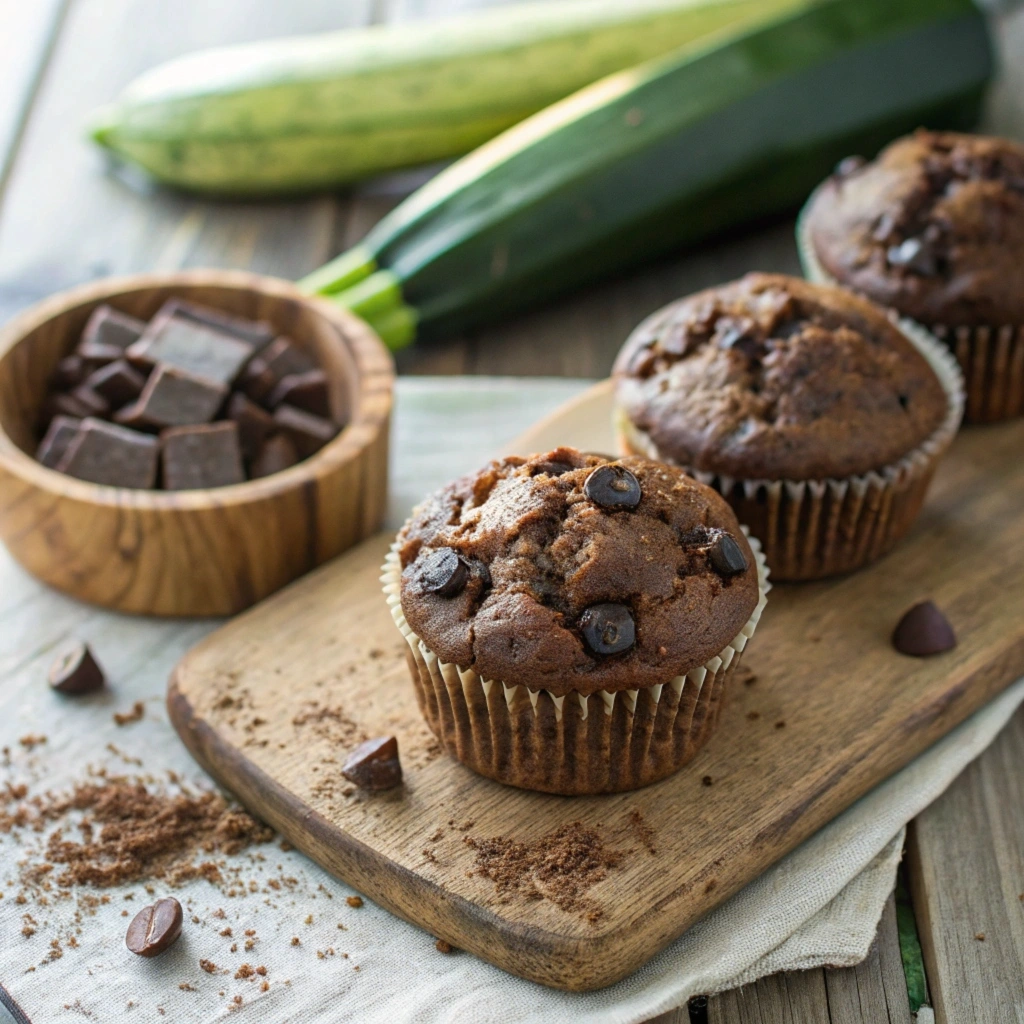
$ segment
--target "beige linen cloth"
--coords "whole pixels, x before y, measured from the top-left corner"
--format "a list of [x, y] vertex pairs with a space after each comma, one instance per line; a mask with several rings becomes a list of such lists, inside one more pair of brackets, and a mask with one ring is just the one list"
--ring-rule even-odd
[[[78, 900], [16, 904], [18, 863], [27, 852], [17, 833], [0, 837], [0, 983], [18, 1007], [14, 1019], [46, 1024], [63, 1021], [288, 1022], [535, 1024], [558, 1022], [639, 1022], [684, 1003], [690, 995], [723, 990], [780, 970], [855, 963], [865, 956], [892, 885], [907, 822], [939, 794], [993, 739], [1024, 698], [1023, 680], [752, 883], [627, 979], [598, 993], [574, 994], [553, 991], [514, 977], [466, 953], [440, 954], [432, 937], [368, 902], [354, 909], [344, 901], [353, 892], [295, 851], [282, 852], [275, 842], [233, 857], [257, 891], [230, 898], [204, 881], [174, 891], [186, 908], [185, 933], [171, 950], [150, 962], [130, 955], [123, 945], [128, 918], [148, 899], [141, 884], [106, 890], [111, 902], [83, 915], [76, 948], [67, 945]], [[216, 624], [155, 621], [113, 615], [65, 599], [30, 579], [3, 552], [0, 556], [0, 743], [13, 751], [0, 781], [27, 781], [33, 790], [67, 788], [93, 765], [128, 774], [175, 772], [194, 785], [210, 785], [167, 723], [162, 701], [168, 674], [181, 654]], [[584, 382], [432, 379], [400, 381], [393, 461], [393, 520], [398, 521], [415, 500], [453, 475], [473, 469], [535, 420], [584, 388]], [[89, 640], [109, 672], [111, 691], [70, 703], [49, 692], [44, 679], [56, 648], [71, 635]], [[145, 718], [119, 729], [111, 716], [143, 700]], [[266, 967], [267, 992], [254, 980], [234, 977], [243, 963]], [[264, 883], [281, 873], [297, 880], [290, 891], [275, 890]], [[46, 735], [47, 742], [27, 751], [16, 741], [27, 733]], [[37, 922], [35, 935], [22, 936], [25, 912]], [[62, 940], [63, 956], [47, 960], [54, 937]], [[243, 951], [244, 931], [255, 931], [253, 950]], [[217, 965], [212, 975], [199, 967], [200, 958]]]

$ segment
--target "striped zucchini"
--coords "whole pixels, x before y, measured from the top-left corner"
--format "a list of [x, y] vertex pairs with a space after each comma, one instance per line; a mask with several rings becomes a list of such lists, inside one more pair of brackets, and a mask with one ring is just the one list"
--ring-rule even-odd
[[827, 0], [725, 41], [684, 52], [602, 80], [516, 126], [436, 176], [376, 226], [363, 243], [304, 280], [306, 289], [330, 295], [367, 318], [396, 347], [414, 338], [475, 326], [679, 246], [694, 243], [722, 229], [795, 208], [842, 156], [872, 153], [893, 137], [920, 126], [967, 128], [974, 123], [993, 64], [986, 24], [971, 0]]
[[116, 156], [139, 165], [161, 182], [196, 191], [241, 195], [283, 193], [335, 186], [385, 170], [448, 158], [465, 153], [543, 107], [604, 76], [723, 29], [811, 2], [804, 0], [551, 0], [473, 13], [432, 23], [376, 27], [198, 52], [161, 66], [136, 79], [110, 108], [97, 114], [92, 137]]

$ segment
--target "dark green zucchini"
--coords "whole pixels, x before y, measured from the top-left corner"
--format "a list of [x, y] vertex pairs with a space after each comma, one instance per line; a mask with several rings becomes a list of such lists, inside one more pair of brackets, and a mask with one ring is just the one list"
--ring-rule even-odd
[[975, 122], [994, 63], [985, 21], [971, 0], [826, 0], [743, 35], [609, 77], [523, 122], [442, 172], [380, 222], [362, 244], [305, 280], [307, 289], [332, 295], [379, 327], [392, 344], [478, 325], [680, 246], [691, 245], [725, 229], [796, 208], [842, 156], [873, 153], [891, 138], [918, 127], [967, 128]]

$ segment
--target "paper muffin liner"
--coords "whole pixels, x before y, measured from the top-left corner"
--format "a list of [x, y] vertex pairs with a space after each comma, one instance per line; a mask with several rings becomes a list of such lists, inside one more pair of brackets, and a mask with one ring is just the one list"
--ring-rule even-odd
[[442, 661], [407, 624], [400, 602], [401, 564], [394, 545], [383, 564], [382, 584], [394, 621], [408, 644], [407, 659], [421, 712], [446, 752], [479, 774], [516, 787], [564, 795], [608, 793], [640, 788], [676, 772], [702, 748], [716, 727], [728, 679], [734, 673], [762, 615], [769, 589], [768, 570], [760, 545], [744, 528], [757, 564], [759, 594], [756, 607], [734, 640], [705, 664], [658, 685], [616, 692], [600, 690], [588, 696], [575, 691], [559, 697], [544, 689], [534, 691], [512, 680], [485, 680], [475, 671]]
[[913, 322], [901, 320], [896, 325], [918, 349], [935, 372], [948, 396], [948, 413], [940, 426], [919, 446], [893, 464], [862, 475], [806, 481], [736, 478], [683, 466], [661, 452], [649, 436], [634, 425], [619, 405], [615, 410], [615, 426], [623, 451], [675, 465], [720, 493], [761, 544], [775, 581], [806, 581], [850, 572], [873, 562], [888, 552], [908, 531], [919, 512], [936, 467], [960, 426], [964, 405], [963, 376], [948, 348]]
[[[899, 321], [902, 328], [911, 323], [918, 331], [926, 331], [945, 345], [955, 357], [964, 377], [965, 405], [964, 422], [970, 424], [994, 423], [1024, 415], [1024, 325], [996, 325], [977, 327], [953, 327], [941, 324], [921, 325], [915, 321], [901, 317], [894, 309], [890, 314]], [[813, 194], [800, 214], [797, 224], [797, 239], [800, 258], [805, 276], [812, 282], [827, 284], [840, 284], [822, 265], [813, 247], [808, 222], [808, 214], [814, 198]]]

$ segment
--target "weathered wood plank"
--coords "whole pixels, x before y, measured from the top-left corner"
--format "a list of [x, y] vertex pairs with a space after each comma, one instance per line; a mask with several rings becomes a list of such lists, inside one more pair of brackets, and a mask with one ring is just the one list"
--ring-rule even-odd
[[931, 995], [939, 1024], [972, 1024], [979, 1021], [1024, 1022], [1024, 775], [1024, 712], [1018, 712], [996, 742], [954, 782], [944, 795], [915, 820], [909, 834], [909, 873]]
[[894, 897], [890, 896], [882, 915], [877, 936], [865, 960], [852, 968], [840, 969], [826, 969], [824, 973], [828, 1000], [831, 1024], [860, 1024], [864, 1022], [877, 1022], [881, 1024], [911, 1024], [911, 1015], [900, 955]]
[[0, 199], [13, 152], [30, 108], [37, 85], [45, 69], [52, 43], [68, 0], [32, 0], [31, 4], [16, 0], [0, 0]]
[[132, 189], [116, 176], [103, 173], [104, 162], [83, 136], [83, 125], [94, 108], [113, 99], [127, 81], [153, 64], [198, 47], [304, 32], [316, 32], [368, 20], [372, 0], [356, 0], [340, 5], [332, 0], [307, 0], [299, 4], [268, 4], [255, 0], [213, 5], [196, 0], [77, 0], [70, 8], [12, 166], [0, 226], [0, 319], [26, 303], [64, 287], [107, 274], [202, 265], [245, 267], [294, 278], [334, 254], [336, 222], [344, 216], [344, 205], [331, 198], [312, 198], [297, 202], [216, 204], [161, 190]]
[[708, 1002], [708, 1024], [829, 1024], [828, 1000], [823, 971], [815, 970], [782, 973], [760, 979], [741, 988], [720, 994]]

